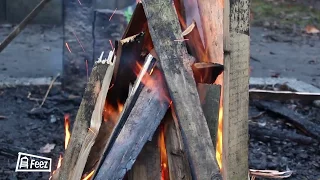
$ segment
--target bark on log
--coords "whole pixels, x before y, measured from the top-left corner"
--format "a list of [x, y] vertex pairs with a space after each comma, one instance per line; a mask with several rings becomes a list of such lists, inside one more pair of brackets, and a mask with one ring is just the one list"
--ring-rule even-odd
[[91, 117], [94, 109], [99, 92], [101, 88], [104, 76], [109, 65], [107, 64], [98, 63], [94, 66], [91, 74], [81, 103], [77, 114], [72, 133], [68, 147], [65, 152], [61, 167], [59, 173], [59, 179], [64, 180], [68, 179], [70, 174], [75, 166], [82, 146], [84, 142], [90, 126]]
[[254, 102], [255, 106], [257, 106], [257, 108], [265, 110], [278, 115], [284, 117], [286, 121], [292, 124], [302, 131], [304, 133], [309, 136], [313, 137], [320, 141], [320, 126], [312, 122], [306, 118], [296, 114], [294, 111], [281, 104], [276, 102], [271, 102], [261, 101], [259, 102]]
[[[174, 109], [177, 115], [181, 128], [184, 140], [184, 143], [188, 153], [189, 162], [191, 166], [193, 178], [196, 179], [221, 179], [221, 177], [215, 157], [214, 147], [211, 140], [209, 131], [201, 106], [195, 82], [192, 73], [191, 66], [187, 52], [183, 42], [173, 40], [182, 39], [182, 32], [175, 12], [172, 6], [171, 2], [163, 0], [149, 0], [147, 1], [142, 1], [148, 22], [148, 25], [155, 49], [159, 58], [162, 70], [169, 89], [169, 92], [174, 105]], [[198, 151], [201, 149], [201, 153]]]
[[259, 139], [260, 140], [265, 142], [271, 140], [269, 139], [287, 140], [301, 144], [308, 145], [312, 144], [316, 142], [313, 138], [302, 135], [292, 132], [285, 130], [276, 130], [268, 129], [260, 127], [254, 126], [255, 125], [250, 125], [249, 128], [249, 133], [251, 138]]
[[160, 154], [160, 153], [158, 145], [158, 140], [159, 132], [158, 134], [157, 130], [152, 139], [152, 141], [147, 142], [140, 153], [135, 162], [132, 168], [128, 173], [128, 180], [160, 180], [161, 178]]
[[171, 111], [168, 111], [168, 112], [163, 120], [165, 131], [165, 139], [167, 154], [168, 161], [169, 175], [170, 179], [175, 180], [190, 180], [192, 179], [191, 172], [189, 164], [187, 157], [187, 155], [184, 149], [180, 130], [177, 119], [173, 119]]
[[294, 99], [307, 101], [320, 100], [320, 93], [315, 93], [301, 92], [283, 91], [276, 91], [266, 90], [250, 89], [249, 92], [250, 99], [269, 100], [279, 100], [284, 101]]
[[204, 112], [210, 132], [211, 140], [212, 138], [212, 143], [215, 145], [217, 142], [217, 133], [218, 127], [220, 100], [221, 91], [221, 87], [220, 85], [210, 84], [203, 84], [199, 83], [198, 86], [198, 90], [200, 98], [202, 104], [202, 108]]
[[122, 179], [126, 173], [132, 166], [147, 140], [153, 135], [164, 116], [169, 106], [169, 102], [168, 95], [166, 91], [166, 87], [163, 81], [161, 81], [161, 72], [154, 70], [152, 75], [152, 79], [149, 80], [143, 89], [129, 115], [125, 124], [116, 139], [114, 143], [108, 144], [112, 147], [107, 154], [95, 177], [96, 180], [106, 180]]

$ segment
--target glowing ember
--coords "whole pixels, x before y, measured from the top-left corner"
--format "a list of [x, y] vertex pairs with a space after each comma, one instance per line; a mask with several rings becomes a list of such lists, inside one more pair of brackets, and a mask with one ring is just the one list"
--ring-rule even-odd
[[62, 159], [63, 159], [61, 155], [60, 154], [57, 166], [57, 169], [60, 168], [60, 167], [62, 163]]
[[69, 114], [67, 114], [64, 116], [65, 124], [65, 149], [67, 148], [71, 135], [69, 129], [70, 122], [69, 121]]
[[84, 52], [85, 52], [84, 48], [82, 44], [77, 36], [73, 30], [72, 32], [76, 38], [83, 51]]
[[67, 42], [65, 44], [69, 52], [72, 53], [72, 52]]
[[164, 126], [162, 125], [160, 125], [160, 132], [158, 141], [160, 152], [161, 169], [161, 180], [169, 180], [169, 170], [167, 165], [168, 163], [167, 158], [167, 154], [165, 141], [164, 130]]
[[86, 69], [87, 77], [87, 81], [89, 81], [89, 77], [88, 64], [88, 60], [85, 60], [86, 64]]
[[80, 0], [79, 0], [78, 1], [81, 6], [82, 4]]
[[94, 170], [92, 171], [86, 176], [81, 180], [90, 180], [93, 175], [95, 171]]
[[173, 40], [176, 41], [180, 42], [184, 41], [188, 41], [190, 39], [175, 39], [177, 40]]
[[110, 46], [111, 44], [112, 49], [114, 49], [114, 47], [111, 40], [109, 40]]
[[222, 131], [223, 125], [222, 127], [223, 113], [223, 107], [220, 106], [219, 111], [219, 116], [217, 137], [216, 152], [216, 157], [218, 164], [221, 170], [222, 166]]
[[116, 8], [110, 17], [109, 20], [110, 21], [115, 13], [117, 9], [118, 8]]

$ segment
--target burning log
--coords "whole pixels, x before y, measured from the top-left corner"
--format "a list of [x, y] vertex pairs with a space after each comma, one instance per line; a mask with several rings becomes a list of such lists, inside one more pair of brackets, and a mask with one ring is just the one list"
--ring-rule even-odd
[[[201, 106], [197, 90], [195, 81], [193, 77], [189, 58], [183, 42], [174, 40], [182, 38], [182, 32], [180, 28], [180, 25], [170, 1], [164, 1], [150, 0], [148, 1], [142, 1], [147, 18], [151, 37], [156, 51], [158, 55], [163, 73], [168, 86], [169, 92], [174, 105], [174, 109], [180, 124], [185, 146], [187, 150], [190, 165], [193, 176], [196, 179], [221, 179], [220, 172], [214, 155], [215, 151], [210, 137], [210, 133]], [[202, 153], [199, 153], [198, 149], [202, 149]]]
[[298, 115], [294, 113], [294, 111], [284, 106], [279, 103], [273, 102], [254, 102], [255, 106], [257, 106], [257, 108], [262, 109], [267, 111], [281, 116], [284, 117], [286, 121], [294, 125], [295, 126], [307, 135], [313, 137], [319, 141], [320, 141], [320, 127], [316, 124], [303, 117]]
[[167, 114], [163, 121], [164, 121], [165, 131], [165, 137], [167, 156], [168, 161], [169, 175], [170, 179], [175, 180], [183, 179], [186, 180], [191, 180], [192, 178], [190, 168], [188, 161], [186, 152], [185, 152], [180, 130], [178, 122], [178, 120], [172, 116], [171, 112], [173, 113], [174, 113], [173, 109], [172, 111], [168, 113]]
[[106, 94], [107, 94], [112, 76], [114, 66], [110, 64], [114, 56], [112, 51], [110, 53], [107, 61], [98, 61], [95, 65], [90, 76], [82, 101], [80, 105], [74, 125], [71, 138], [65, 153], [59, 173], [59, 179], [64, 180], [69, 179], [73, 179], [73, 177], [78, 177], [75, 179], [80, 179], [82, 174], [83, 169], [86, 161], [87, 156], [94, 142], [96, 135], [95, 135], [99, 130], [101, 122], [102, 110]]
[[159, 148], [157, 145], [157, 139], [159, 135], [159, 131], [156, 131], [153, 136], [152, 141], [147, 142], [140, 153], [135, 162], [133, 167], [128, 173], [128, 180], [152, 180], [161, 179], [160, 153]]
[[199, 83], [198, 86], [198, 90], [201, 102], [202, 102], [202, 108], [207, 121], [208, 126], [210, 131], [211, 138], [214, 145], [217, 143], [217, 132], [218, 128], [219, 110], [220, 101], [221, 87], [220, 85], [210, 84], [205, 84]]
[[[147, 142], [148, 138], [152, 136], [156, 130], [165, 114], [169, 106], [169, 101], [167, 93], [165, 90], [165, 85], [163, 80], [161, 80], [161, 73], [155, 69], [150, 78], [146, 83], [135, 103], [122, 129], [120, 128], [114, 130], [113, 134], [117, 134], [113, 144], [110, 138], [106, 152], [106, 156], [98, 170], [95, 178], [96, 180], [103, 179], [122, 179], [126, 173], [127, 170], [131, 168], [144, 145]], [[117, 126], [121, 126], [120, 121]]]

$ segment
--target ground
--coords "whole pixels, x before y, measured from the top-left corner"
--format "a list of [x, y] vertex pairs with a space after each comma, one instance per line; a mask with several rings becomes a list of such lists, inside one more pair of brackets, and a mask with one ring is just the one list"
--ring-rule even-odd
[[[286, 1], [252, 0], [252, 26], [250, 31], [251, 41], [251, 56], [250, 60], [251, 76], [256, 77], [287, 77], [299, 79], [320, 88], [320, 47], [319, 34], [311, 34], [304, 31], [307, 24], [320, 28], [320, 4], [318, 0], [301, 1]], [[82, 91], [62, 91], [59, 86], [54, 86], [41, 110], [31, 113], [29, 111], [40, 104], [48, 86], [38, 87], [24, 87], [4, 88], [0, 89], [0, 114], [6, 118], [0, 120], [0, 148], [0, 179], [49, 179], [49, 173], [14, 173], [18, 152], [25, 152], [53, 158], [53, 169], [55, 169], [59, 155], [64, 153], [64, 114], [71, 113], [70, 119], [72, 124], [81, 98], [66, 98], [68, 97], [81, 96]], [[22, 33], [0, 56], [0, 81], [2, 76], [23, 77], [41, 77], [53, 76], [62, 69], [62, 48], [66, 48], [61, 39], [62, 35], [57, 28], [49, 28], [35, 24]], [[288, 179], [295, 180], [318, 180], [320, 176], [320, 158], [319, 143], [315, 142], [307, 145], [276, 138], [256, 138], [251, 133], [249, 146], [250, 150], [249, 159], [250, 168], [257, 169], [293, 170], [293, 175]], [[263, 111], [258, 109], [251, 102], [249, 115], [250, 119], [249, 123], [251, 127], [257, 126], [263, 129], [281, 131], [285, 130], [306, 136], [303, 132], [286, 122], [284, 118], [269, 113], [256, 117]], [[319, 125], [320, 109], [309, 104], [303, 104], [296, 102], [287, 102], [282, 105], [291, 108], [296, 113]], [[40, 153], [39, 149], [49, 143], [56, 146], [48, 153]], [[2, 40], [11, 27], [1, 27], [0, 33]], [[79, 52], [72, 52], [81, 54], [82, 49], [78, 46]], [[79, 22], [79, 29], [83, 25]], [[38, 98], [38, 102], [31, 99]], [[30, 91], [32, 98], [28, 95]]]

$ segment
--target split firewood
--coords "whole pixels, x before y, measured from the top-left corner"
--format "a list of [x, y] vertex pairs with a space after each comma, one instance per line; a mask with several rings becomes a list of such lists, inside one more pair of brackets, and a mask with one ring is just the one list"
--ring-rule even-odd
[[200, 100], [202, 104], [202, 108], [207, 121], [208, 126], [210, 131], [210, 135], [212, 140], [212, 142], [215, 146], [217, 141], [217, 136], [219, 116], [220, 99], [221, 91], [221, 87], [220, 85], [210, 84], [205, 84], [199, 83], [197, 87], [198, 87], [199, 97], [200, 95]]
[[167, 155], [168, 162], [169, 174], [170, 179], [175, 180], [181, 180], [179, 179], [187, 180], [191, 180], [192, 178], [189, 163], [187, 158], [187, 154], [184, 148], [184, 146], [182, 140], [181, 132], [179, 126], [177, 118], [171, 113], [175, 114], [171, 107], [171, 111], [168, 111], [168, 112], [163, 120], [165, 131], [165, 139]]
[[136, 81], [134, 85], [131, 89], [129, 93], [128, 97], [121, 113], [119, 117], [115, 123], [110, 120], [105, 121], [102, 126], [98, 136], [97, 141], [92, 150], [89, 161], [87, 163], [86, 172], [93, 168], [98, 170], [100, 166], [105, 157], [108, 153], [113, 144], [127, 120], [127, 119], [141, 92], [145, 85], [141, 81], [145, 81], [145, 78], [143, 78], [146, 74], [150, 73], [151, 69], [154, 67], [155, 61], [152, 56], [148, 56], [144, 65], [140, 72]]
[[147, 142], [144, 146], [142, 150], [136, 160], [132, 168], [128, 173], [128, 180], [152, 180], [161, 179], [160, 153], [158, 145], [158, 141], [159, 131], [156, 131], [153, 136], [152, 141]]
[[293, 125], [299, 129], [304, 133], [309, 136], [313, 137], [320, 141], [320, 127], [306, 118], [296, 114], [294, 111], [281, 104], [276, 102], [257, 101], [253, 103], [257, 108], [265, 110], [265, 111], [273, 113], [285, 118], [285, 120]]
[[[148, 140], [148, 138], [152, 136], [156, 130], [164, 116], [169, 106], [169, 102], [168, 95], [166, 91], [165, 82], [161, 80], [162, 76], [160, 72], [155, 69], [152, 74], [150, 79], [147, 80], [145, 85], [131, 110], [123, 127], [124, 128], [115, 128], [113, 134], [117, 134], [113, 143], [111, 142], [112, 138], [111, 136], [106, 152], [106, 156], [98, 170], [95, 179], [98, 180], [106, 179], [110, 180], [117, 179], [122, 179], [126, 173], [132, 166], [144, 145]], [[119, 127], [120, 119], [117, 126]]]
[[[178, 119], [181, 126], [181, 130], [184, 141], [184, 144], [187, 150], [192, 173], [195, 179], [221, 179], [220, 171], [215, 156], [215, 150], [211, 140], [209, 131], [199, 98], [189, 59], [186, 48], [182, 41], [174, 41], [183, 38], [178, 19], [170, 1], [147, 0], [142, 2], [148, 22], [149, 31], [157, 54], [159, 58], [164, 77], [168, 86], [170, 96]], [[198, 153], [200, 148], [202, 153]]]
[[[66, 180], [72, 178], [74, 173], [82, 175], [81, 167], [76, 164], [82, 161], [86, 162], [86, 155], [91, 147], [94, 140], [95, 135], [92, 136], [92, 129], [96, 134], [99, 129], [99, 124], [102, 119], [94, 119], [94, 117], [98, 117], [101, 111], [101, 107], [99, 105], [103, 104], [103, 97], [99, 97], [100, 92], [106, 95], [112, 75], [113, 65], [109, 65], [106, 61], [98, 61], [95, 65], [93, 69], [88, 82], [87, 87], [84, 93], [83, 98], [78, 111], [72, 132], [71, 138], [67, 148], [64, 155], [61, 167], [58, 174], [59, 177], [53, 175], [53, 180], [56, 177], [62, 180]], [[108, 59], [109, 60], [114, 58], [113, 52], [110, 52]], [[76, 170], [75, 167], [79, 167], [80, 168]], [[97, 108], [96, 105], [97, 101], [98, 103]], [[87, 137], [90, 136], [91, 138]]]
[[250, 89], [249, 91], [249, 95], [250, 99], [267, 100], [275, 100], [284, 101], [292, 99], [303, 100], [311, 101], [316, 100], [320, 100], [320, 93], [315, 93], [301, 92], [283, 91], [276, 91], [266, 90]]
[[271, 139], [287, 140], [301, 144], [308, 145], [312, 144], [316, 142], [313, 138], [302, 135], [300, 135], [296, 133], [284, 130], [276, 130], [268, 129], [252, 125], [249, 126], [249, 131], [250, 137], [252, 137], [263, 141], [267, 141]]

